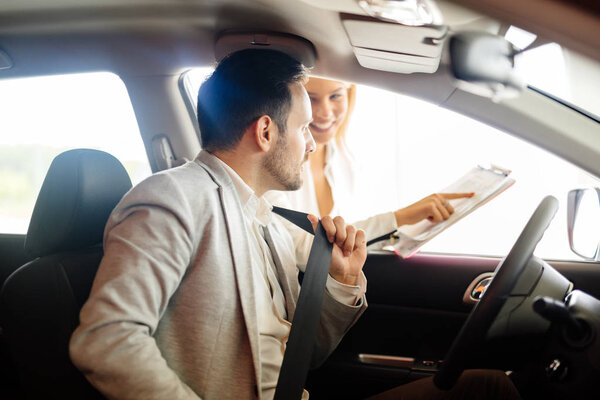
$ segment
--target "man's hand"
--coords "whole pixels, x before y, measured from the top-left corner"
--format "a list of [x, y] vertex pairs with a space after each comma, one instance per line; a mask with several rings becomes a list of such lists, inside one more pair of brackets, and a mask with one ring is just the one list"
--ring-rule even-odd
[[426, 218], [431, 222], [440, 222], [448, 219], [454, 211], [454, 209], [448, 200], [455, 199], [472, 197], [474, 192], [469, 193], [438, 193], [430, 195], [407, 207], [398, 210], [394, 212], [396, 220], [398, 226], [414, 224]]
[[[350, 225], [346, 225], [342, 217], [331, 218], [329, 215], [320, 220], [326, 232], [329, 242], [333, 244], [333, 250], [329, 273], [338, 282], [349, 285], [356, 285], [367, 256], [365, 232]], [[316, 230], [319, 221], [317, 217], [313, 215], [309, 215], [308, 217], [313, 226], [313, 230]]]

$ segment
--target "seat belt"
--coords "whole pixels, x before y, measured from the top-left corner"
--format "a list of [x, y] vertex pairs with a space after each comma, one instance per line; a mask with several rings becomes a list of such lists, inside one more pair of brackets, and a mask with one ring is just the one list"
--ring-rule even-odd
[[315, 235], [307, 263], [286, 347], [274, 397], [274, 400], [301, 400], [315, 344], [323, 299], [331, 258], [333, 246], [328, 240], [320, 221], [315, 232], [305, 213], [274, 206], [273, 211], [304, 230]]

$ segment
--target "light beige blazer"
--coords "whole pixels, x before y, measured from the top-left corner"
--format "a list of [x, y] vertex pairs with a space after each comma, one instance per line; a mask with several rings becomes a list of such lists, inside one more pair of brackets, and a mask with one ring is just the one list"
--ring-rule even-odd
[[[204, 151], [192, 162], [151, 176], [127, 193], [112, 213], [106, 227], [104, 241], [105, 254], [96, 276], [90, 296], [80, 313], [80, 325], [71, 337], [70, 350], [72, 360], [94, 386], [110, 399], [260, 399], [258, 332], [248, 235], [245, 228], [241, 206], [230, 178], [214, 156]], [[362, 299], [356, 307], [340, 304], [326, 293], [324, 300], [314, 363], [322, 362], [366, 308], [366, 299]], [[292, 319], [299, 290], [292, 239], [275, 217], [268, 228], [275, 245], [274, 257], [286, 299], [288, 317]]]

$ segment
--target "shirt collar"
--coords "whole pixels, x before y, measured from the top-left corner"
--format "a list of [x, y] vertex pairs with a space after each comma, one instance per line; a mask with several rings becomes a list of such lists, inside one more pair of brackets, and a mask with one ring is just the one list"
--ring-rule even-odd
[[216, 157], [230, 177], [234, 186], [236, 192], [241, 203], [244, 214], [251, 220], [255, 219], [262, 225], [267, 225], [271, 222], [272, 216], [272, 205], [262, 196], [258, 198], [252, 188], [246, 184], [236, 171], [223, 161]]
[[335, 139], [330, 141], [325, 145], [325, 169], [327, 169], [331, 168], [332, 161], [336, 154], [337, 150], [336, 143]]
[[327, 143], [326, 149], [326, 161], [329, 161], [335, 154], [337, 150], [337, 144], [335, 139]]

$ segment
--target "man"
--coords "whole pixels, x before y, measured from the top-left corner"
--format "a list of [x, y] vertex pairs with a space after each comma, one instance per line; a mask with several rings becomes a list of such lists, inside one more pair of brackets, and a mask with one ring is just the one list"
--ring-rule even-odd
[[[194, 161], [178, 168], [156, 174], [132, 189], [117, 206], [109, 218], [104, 237], [105, 252], [89, 298], [81, 311], [80, 324], [72, 336], [70, 351], [73, 362], [106, 397], [118, 399], [229, 399], [272, 398], [274, 393], [299, 290], [294, 248], [288, 233], [272, 215], [270, 207], [261, 196], [268, 190], [295, 190], [300, 187], [302, 166], [315, 145], [307, 126], [312, 120], [309, 99], [302, 85], [306, 70], [296, 61], [280, 52], [248, 50], [233, 54], [220, 64], [199, 91], [198, 113], [203, 150]], [[328, 238], [334, 245], [314, 361], [323, 361], [367, 306], [364, 297], [366, 283], [361, 271], [366, 257], [365, 233], [344, 224], [342, 218], [322, 218]]]
[[[191, 163], [153, 175], [126, 194], [108, 219], [104, 240], [105, 252], [90, 295], [80, 314], [80, 325], [73, 334], [69, 348], [73, 362], [104, 395], [112, 399], [269, 399], [273, 397], [299, 291], [295, 254], [291, 237], [262, 196], [267, 190], [296, 190], [302, 185], [301, 172], [308, 153], [316, 146], [307, 127], [312, 120], [310, 101], [302, 85], [306, 73], [301, 64], [285, 54], [267, 50], [243, 50], [225, 58], [199, 90], [198, 117], [204, 151]], [[361, 271], [366, 257], [365, 233], [345, 224], [342, 218], [323, 217], [322, 222], [330, 242], [334, 243], [313, 361], [317, 365], [327, 357], [366, 308], [366, 281]], [[484, 378], [468, 372], [451, 393], [436, 390], [430, 380], [421, 380], [382, 394], [380, 398], [461, 398], [465, 393], [494, 394], [511, 399], [514, 389], [503, 373], [484, 374]], [[319, 222], [311, 215], [313, 227]]]

